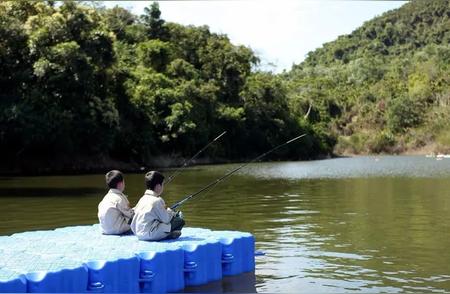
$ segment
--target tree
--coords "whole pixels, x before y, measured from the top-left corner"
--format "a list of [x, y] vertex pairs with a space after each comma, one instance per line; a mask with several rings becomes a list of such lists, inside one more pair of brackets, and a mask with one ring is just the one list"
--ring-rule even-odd
[[168, 31], [165, 26], [165, 21], [160, 17], [161, 13], [158, 2], [153, 2], [150, 6], [150, 8], [146, 7], [144, 9], [144, 14], [140, 17], [147, 31], [147, 34], [150, 39], [156, 39], [167, 40], [168, 36]]
[[422, 122], [423, 116], [423, 105], [418, 101], [411, 100], [408, 96], [402, 95], [392, 100], [389, 106], [387, 114], [387, 121], [389, 128], [395, 132], [404, 132], [407, 128], [414, 127], [418, 125]]
[[128, 38], [127, 33], [127, 28], [132, 25], [136, 23], [136, 17], [131, 13], [127, 10], [118, 6], [113, 7], [115, 8], [109, 9], [104, 12], [105, 22], [108, 28], [113, 32], [114, 32], [118, 40], [125, 40]]
[[138, 45], [137, 52], [138, 59], [139, 59], [144, 67], [151, 68], [159, 72], [164, 72], [167, 66], [171, 60], [171, 49], [169, 43], [158, 40], [148, 40], [150, 41], [143, 42]]

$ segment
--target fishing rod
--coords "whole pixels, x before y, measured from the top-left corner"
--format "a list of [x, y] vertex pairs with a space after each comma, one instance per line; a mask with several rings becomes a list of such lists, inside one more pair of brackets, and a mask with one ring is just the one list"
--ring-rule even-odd
[[170, 207], [172, 210], [177, 208], [183, 204], [187, 201], [206, 190], [215, 185], [216, 185], [223, 180], [243, 168], [249, 164], [258, 160], [270, 153], [276, 150], [297, 140], [305, 136], [306, 136], [306, 134], [302, 134], [302, 135], [296, 137], [284, 143], [279, 145], [268, 151], [262, 154], [248, 162], [243, 164], [229, 172], [221, 177], [210, 183], [198, 191], [194, 193], [189, 195], [182, 200], [176, 203]]
[[189, 160], [185, 161], [184, 161], [183, 165], [170, 175], [165, 183], [166, 185], [171, 182], [178, 173], [180, 173], [183, 168], [184, 168], [200, 154], [212, 144], [216, 141], [221, 137], [226, 134], [227, 131], [224, 131], [212, 141], [210, 142], [199, 151], [192, 157]]

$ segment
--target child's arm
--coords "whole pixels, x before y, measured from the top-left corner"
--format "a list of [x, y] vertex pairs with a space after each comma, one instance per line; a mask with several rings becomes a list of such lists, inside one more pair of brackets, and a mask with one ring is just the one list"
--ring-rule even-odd
[[134, 211], [133, 209], [129, 207], [128, 203], [124, 203], [124, 201], [121, 201], [116, 204], [116, 208], [128, 219], [131, 219], [134, 215]]
[[165, 208], [165, 204], [163, 200], [160, 198], [155, 205], [155, 212], [160, 221], [167, 224], [167, 223], [171, 223], [170, 222], [173, 217], [175, 213], [172, 210], [168, 209]]

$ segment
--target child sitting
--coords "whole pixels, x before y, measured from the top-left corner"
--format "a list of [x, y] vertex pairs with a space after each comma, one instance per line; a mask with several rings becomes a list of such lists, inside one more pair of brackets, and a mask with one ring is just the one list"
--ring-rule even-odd
[[107, 185], [110, 189], [98, 206], [98, 217], [103, 234], [121, 234], [130, 230], [129, 224], [133, 216], [134, 212], [129, 206], [129, 202], [126, 195], [123, 192], [125, 188], [125, 183], [122, 172], [116, 170], [112, 170], [106, 174], [106, 181]]
[[176, 213], [169, 208], [166, 208], [164, 200], [159, 196], [162, 194], [164, 185], [164, 176], [157, 171], [150, 171], [145, 176], [145, 181], [147, 189], [134, 209], [135, 214], [131, 224], [131, 228], [134, 234], [141, 240], [152, 240], [173, 239], [178, 238], [181, 234], [181, 230], [185, 223], [178, 213]]

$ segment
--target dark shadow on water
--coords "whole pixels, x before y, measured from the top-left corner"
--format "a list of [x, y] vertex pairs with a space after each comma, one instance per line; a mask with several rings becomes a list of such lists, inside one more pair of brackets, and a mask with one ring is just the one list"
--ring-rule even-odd
[[255, 285], [256, 281], [255, 272], [253, 271], [234, 276], [225, 276], [222, 280], [209, 283], [205, 285], [199, 286], [193, 286], [187, 287], [181, 292], [186, 293], [257, 293]]
[[89, 187], [65, 188], [52, 188], [44, 187], [46, 188], [38, 187], [23, 187], [13, 188], [7, 187], [9, 188], [0, 188], [0, 197], [68, 197], [83, 197], [100, 194], [102, 195], [106, 193], [105, 189]]

